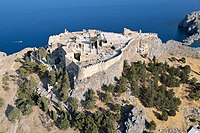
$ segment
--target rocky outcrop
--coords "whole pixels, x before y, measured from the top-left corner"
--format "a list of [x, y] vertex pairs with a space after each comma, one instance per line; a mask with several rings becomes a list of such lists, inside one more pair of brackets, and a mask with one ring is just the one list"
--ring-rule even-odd
[[0, 59], [7, 56], [6, 53], [2, 52], [0, 52]]
[[184, 56], [190, 58], [200, 58], [200, 50], [199, 48], [195, 48], [189, 47], [184, 45], [180, 42], [172, 40], [169, 40], [165, 45], [164, 43], [165, 55], [178, 56]]
[[193, 12], [187, 15], [186, 16], [180, 23], [179, 26], [179, 28], [186, 30], [187, 32], [190, 36], [184, 40], [183, 39], [183, 44], [186, 45], [190, 45], [195, 41], [200, 40], [200, 11], [195, 11], [197, 12]]
[[186, 16], [180, 23], [179, 26], [181, 28], [185, 28], [189, 34], [194, 35], [192, 34], [200, 33], [200, 11], [196, 11], [198, 12], [193, 12], [187, 15]]
[[135, 107], [130, 111], [132, 112], [128, 114], [128, 120], [125, 122], [126, 130], [125, 132], [128, 133], [143, 133], [143, 132], [145, 128], [145, 122], [146, 118], [144, 110], [141, 107], [137, 106]]

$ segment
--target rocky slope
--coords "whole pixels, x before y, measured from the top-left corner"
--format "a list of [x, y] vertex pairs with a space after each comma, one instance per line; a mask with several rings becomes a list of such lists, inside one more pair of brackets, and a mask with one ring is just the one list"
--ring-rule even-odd
[[131, 110], [131, 113], [129, 113], [128, 118], [129, 119], [125, 122], [126, 128], [126, 133], [134, 133], [132, 132], [139, 133], [143, 133], [143, 132], [145, 128], [145, 119], [146, 119], [144, 110], [141, 107], [137, 106], [135, 107]]
[[186, 45], [190, 45], [191, 44], [195, 41], [199, 40], [200, 38], [200, 11], [195, 11], [197, 12], [193, 12], [185, 16], [185, 18], [180, 22], [179, 27], [180, 28], [186, 30], [187, 32], [190, 36], [188, 38], [183, 41]]
[[200, 33], [200, 11], [195, 11], [197, 12], [193, 12], [185, 16], [185, 18], [180, 22], [179, 27], [184, 28], [186, 29], [188, 33], [192, 35], [198, 33]]

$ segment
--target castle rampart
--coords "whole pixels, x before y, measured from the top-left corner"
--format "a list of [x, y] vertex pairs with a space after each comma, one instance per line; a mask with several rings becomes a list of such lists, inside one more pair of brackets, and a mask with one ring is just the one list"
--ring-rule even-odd
[[131, 43], [135, 40], [133, 39], [129, 41], [125, 47], [121, 49], [119, 54], [116, 56], [104, 62], [99, 62], [101, 63], [94, 64], [90, 66], [84, 67], [83, 68], [79, 67], [78, 74], [78, 78], [79, 80], [82, 79], [92, 76], [92, 75], [101, 71], [105, 71], [106, 70], [114, 64], [121, 60], [122, 56], [123, 56], [123, 52], [130, 46], [128, 45], [134, 45]]

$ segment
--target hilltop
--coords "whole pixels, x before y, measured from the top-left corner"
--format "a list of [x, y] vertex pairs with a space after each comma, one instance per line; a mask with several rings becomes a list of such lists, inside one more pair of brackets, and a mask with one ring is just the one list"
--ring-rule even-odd
[[197, 124], [200, 120], [199, 116], [200, 108], [199, 93], [200, 71], [200, 52], [198, 48], [185, 47], [182, 43], [171, 40], [164, 44], [155, 33], [144, 33], [125, 29], [122, 34], [117, 33], [105, 32], [97, 30], [85, 30], [78, 32], [70, 32], [66, 31], [58, 35], [51, 36], [47, 47], [43, 48], [28, 48], [14, 54], [7, 56], [4, 54], [0, 54], [0, 98], [1, 96], [0, 121], [1, 125], [0, 132], [69, 132], [125, 132], [130, 133], [134, 131], [139, 133], [144, 131], [163, 132], [186, 132], [190, 126]]

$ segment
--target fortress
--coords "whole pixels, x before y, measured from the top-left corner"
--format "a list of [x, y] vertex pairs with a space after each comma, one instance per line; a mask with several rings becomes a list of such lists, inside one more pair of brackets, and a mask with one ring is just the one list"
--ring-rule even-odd
[[[60, 56], [62, 60], [64, 60], [66, 66], [69, 71], [73, 73], [75, 77], [79, 80], [81, 80], [91, 76], [96, 73], [107, 70], [110, 67], [121, 60], [124, 53], [129, 46], [129, 45], [133, 45], [134, 40], [136, 40], [140, 38], [144, 38], [150, 36], [157, 38], [157, 34], [145, 33], [131, 31], [125, 28], [123, 34], [115, 33], [104, 32], [96, 30], [84, 30], [81, 32], [74, 32], [70, 33], [65, 30], [65, 32], [55, 36], [51, 36], [49, 39], [48, 48], [49, 52], [53, 53], [53, 51], [57, 51], [56, 54]], [[137, 50], [141, 55], [147, 54], [148, 45], [144, 45], [144, 43], [139, 43], [142, 45], [137, 45]]]
[[195, 58], [199, 58], [200, 53], [198, 49], [183, 46], [181, 42], [178, 42], [171, 40], [164, 44], [156, 33], [145, 33], [132, 31], [128, 29], [124, 29], [123, 34], [116, 33], [104, 32], [96, 30], [84, 30], [80, 32], [65, 32], [58, 35], [50, 36], [47, 49], [51, 56], [52, 55], [50, 63], [52, 65], [61, 65], [67, 68], [68, 72], [73, 76], [74, 84], [74, 89], [70, 91], [70, 95], [79, 99], [83, 99], [83, 95], [89, 88], [95, 90], [96, 90], [105, 84], [115, 83], [115, 77], [118, 78], [122, 75], [124, 60], [126, 60], [130, 63], [136, 61], [145, 61], [145, 57], [149, 58], [165, 56], [182, 56]]

